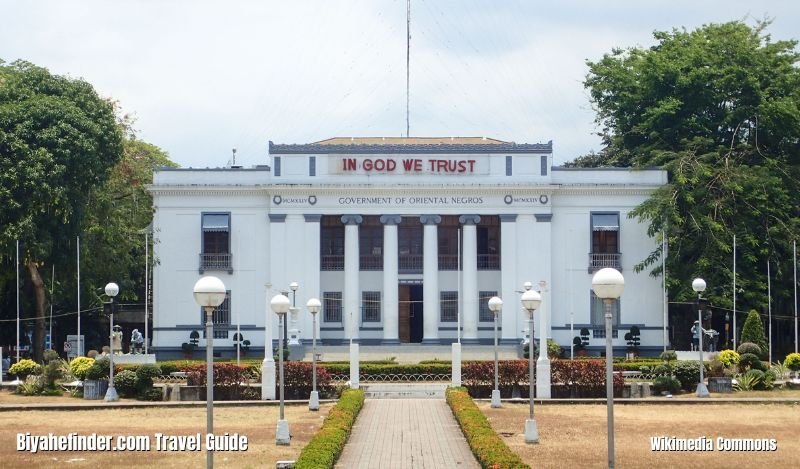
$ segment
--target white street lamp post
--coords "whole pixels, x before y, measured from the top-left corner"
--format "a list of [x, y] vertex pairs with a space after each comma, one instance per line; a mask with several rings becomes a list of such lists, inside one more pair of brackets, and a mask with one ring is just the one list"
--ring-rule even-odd
[[290, 288], [292, 292], [292, 308], [289, 313], [290, 314], [289, 319], [291, 322], [291, 326], [288, 330], [288, 336], [287, 340], [289, 345], [300, 345], [299, 339], [298, 320], [298, 310], [296, 307], [296, 292], [300, 285], [296, 282], [290, 282]]
[[696, 331], [697, 336], [698, 334], [698, 345], [700, 357], [700, 373], [699, 382], [696, 391], [696, 397], [710, 397], [709, 392], [704, 382], [703, 344], [702, 307], [702, 303], [703, 301], [701, 297], [702, 293], [706, 288], [706, 282], [701, 278], [697, 278], [693, 280], [692, 285], [693, 290], [698, 293], [698, 298], [697, 302], [698, 306], [698, 321]]
[[[526, 421], [525, 426], [525, 439], [526, 443], [538, 443], [539, 438], [538, 431], [534, 415], [534, 375], [533, 342], [529, 341], [529, 417]], [[521, 297], [521, 301], [524, 307], [529, 313], [529, 332], [532, 338], [534, 323], [534, 311], [541, 305], [541, 295], [537, 292], [530, 289], [530, 282], [525, 283], [526, 290]]]
[[500, 298], [495, 296], [488, 300], [488, 307], [493, 314], [494, 322], [494, 373], [495, 377], [494, 384], [494, 388], [492, 392], [491, 403], [491, 408], [497, 408], [501, 407], [500, 391], [498, 385], [498, 344], [497, 315], [502, 311], [503, 302]]
[[615, 464], [614, 437], [613, 396], [613, 357], [612, 334], [612, 305], [621, 295], [624, 289], [624, 278], [620, 272], [612, 268], [603, 268], [594, 274], [592, 281], [592, 288], [596, 296], [603, 300], [605, 312], [606, 354], [606, 368], [608, 447], [608, 467], [613, 469]]
[[[206, 356], [207, 360], [206, 375], [207, 399], [206, 398], [207, 416], [207, 434], [213, 434], [213, 384], [214, 380], [213, 369], [213, 313], [214, 309], [224, 302], [226, 295], [226, 288], [223, 282], [219, 278], [212, 276], [206, 276], [199, 279], [194, 286], [193, 291], [195, 302], [204, 309], [206, 318]], [[213, 468], [213, 451], [207, 448], [207, 468]]]
[[[284, 370], [283, 341], [284, 337], [281, 337], [279, 349], [279, 387], [280, 415], [276, 430], [276, 445], [290, 445], [290, 436], [288, 423], [285, 419], [284, 412]], [[278, 315], [279, 321], [279, 331], [282, 335], [284, 323], [290, 304], [288, 297], [282, 294], [274, 296], [271, 301], [271, 307], [274, 313]]]
[[109, 311], [110, 315], [110, 334], [109, 361], [110, 365], [109, 376], [109, 385], [103, 401], [109, 402], [118, 401], [119, 397], [114, 385], [114, 364], [113, 360], [114, 350], [114, 344], [113, 317], [115, 306], [115, 298], [119, 292], [119, 288], [116, 283], [110, 282], [105, 287], [105, 293], [110, 299]]
[[307, 303], [307, 308], [312, 316], [312, 390], [309, 401], [309, 410], [315, 411], [319, 409], [319, 394], [316, 386], [317, 382], [316, 371], [316, 316], [319, 312], [321, 308], [321, 303], [319, 299], [315, 298], [310, 298]]

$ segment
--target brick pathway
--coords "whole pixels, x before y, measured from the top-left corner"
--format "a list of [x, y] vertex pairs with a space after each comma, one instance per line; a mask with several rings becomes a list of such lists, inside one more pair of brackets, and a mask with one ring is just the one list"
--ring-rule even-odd
[[356, 420], [353, 431], [336, 466], [338, 468], [479, 468], [477, 463], [449, 407], [443, 399], [368, 399]]

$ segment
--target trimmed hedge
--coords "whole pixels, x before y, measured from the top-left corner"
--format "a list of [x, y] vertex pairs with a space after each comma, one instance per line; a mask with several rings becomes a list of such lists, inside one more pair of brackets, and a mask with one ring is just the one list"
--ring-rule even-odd
[[295, 469], [312, 468], [332, 468], [338, 459], [349, 436], [358, 414], [363, 406], [365, 397], [362, 390], [347, 389], [343, 392], [341, 397], [337, 403], [331, 410], [317, 433], [301, 452], [295, 463]]
[[530, 466], [524, 463], [519, 456], [512, 452], [505, 443], [494, 431], [486, 418], [476, 406], [467, 392], [465, 388], [451, 388], [446, 390], [446, 399], [474, 455], [483, 468], [530, 468]]

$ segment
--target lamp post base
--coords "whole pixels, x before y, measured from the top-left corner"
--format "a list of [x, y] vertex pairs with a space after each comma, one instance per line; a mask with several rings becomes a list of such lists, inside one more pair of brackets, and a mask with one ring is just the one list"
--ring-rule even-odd
[[262, 364], [262, 400], [276, 400], [276, 368], [274, 360], [267, 360], [265, 359]]
[[108, 402], [112, 402], [120, 400], [119, 399], [119, 397], [114, 386], [109, 386], [105, 395], [104, 400], [104, 401]]
[[456, 387], [460, 387], [462, 385], [461, 374], [461, 343], [451, 343], [451, 355], [452, 359], [451, 363], [452, 371], [452, 386]]
[[276, 432], [276, 445], [290, 445], [290, 437], [288, 421], [284, 419], [282, 420], [278, 420]]
[[706, 398], [710, 397], [710, 394], [705, 383], [699, 383], [697, 387], [696, 394], [697, 397], [702, 398]]
[[315, 411], [319, 410], [320, 405], [319, 400], [319, 395], [318, 391], [312, 391], [310, 395], [309, 404], [309, 410]]
[[500, 391], [498, 390], [494, 390], [492, 391], [491, 400], [491, 407], [494, 408], [500, 408], [501, 406]]
[[539, 440], [539, 436], [538, 429], [535, 419], [526, 419], [525, 426], [525, 442], [529, 444], [538, 444]]

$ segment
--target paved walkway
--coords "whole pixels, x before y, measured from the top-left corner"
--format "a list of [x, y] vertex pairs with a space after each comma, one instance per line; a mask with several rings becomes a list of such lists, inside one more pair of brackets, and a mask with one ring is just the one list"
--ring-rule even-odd
[[339, 468], [480, 468], [447, 404], [443, 399], [368, 399], [356, 420], [353, 431], [336, 466]]

